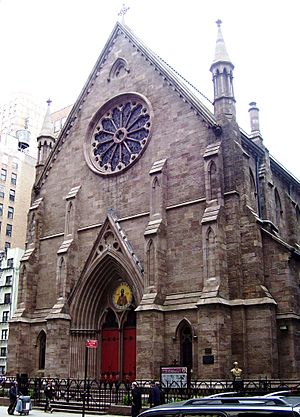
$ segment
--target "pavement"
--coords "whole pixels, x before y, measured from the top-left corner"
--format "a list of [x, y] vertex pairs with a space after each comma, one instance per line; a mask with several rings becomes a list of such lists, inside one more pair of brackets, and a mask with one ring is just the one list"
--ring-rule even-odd
[[[42, 410], [33, 408], [29, 413], [29, 416], [34, 417], [44, 417], [49, 414], [49, 417], [50, 417], [50, 415], [58, 417], [74, 417], [78, 416], [78, 417], [82, 416], [82, 413], [72, 413], [61, 411], [57, 411], [56, 413], [55, 408], [52, 414], [48, 412], [46, 413]], [[0, 415], [1, 417], [6, 415], [8, 416], [7, 410], [8, 406], [0, 406]], [[119, 416], [115, 415], [98, 413], [100, 414], [98, 415], [102, 415], [106, 417], [121, 417], [118, 415]], [[95, 417], [95, 414], [91, 414], [85, 413], [85, 417]], [[15, 411], [14, 413], [15, 417], [20, 415], [19, 413]]]

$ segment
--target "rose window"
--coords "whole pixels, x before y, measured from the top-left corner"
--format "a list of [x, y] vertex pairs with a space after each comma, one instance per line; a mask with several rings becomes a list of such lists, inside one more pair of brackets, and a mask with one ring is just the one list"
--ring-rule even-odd
[[139, 158], [148, 142], [150, 135], [151, 118], [150, 111], [150, 104], [138, 94], [123, 94], [105, 104], [100, 111], [100, 117], [98, 112], [93, 129], [89, 150], [90, 160], [93, 166], [94, 170], [102, 174], [115, 174], [125, 169], [130, 166]]

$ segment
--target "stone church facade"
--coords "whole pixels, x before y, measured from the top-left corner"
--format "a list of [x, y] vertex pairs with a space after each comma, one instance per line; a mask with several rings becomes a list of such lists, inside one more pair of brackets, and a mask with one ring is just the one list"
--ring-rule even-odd
[[47, 115], [40, 137], [37, 172], [28, 219], [27, 247], [21, 262], [18, 307], [11, 321], [8, 351], [8, 374], [26, 373], [32, 376], [83, 377], [86, 340], [97, 340], [98, 347], [89, 351], [88, 376], [98, 378], [104, 377], [137, 379], [158, 378], [161, 366], [177, 364], [190, 367], [195, 378], [227, 378], [233, 361], [237, 360], [247, 377], [300, 378], [300, 328], [299, 223], [300, 183], [271, 157], [264, 146], [259, 127], [258, 109], [253, 102], [250, 109], [251, 134], [241, 131], [236, 120], [233, 87], [233, 65], [229, 59], [219, 26], [214, 61], [211, 66], [214, 92], [213, 113], [206, 107], [193, 89], [171, 68], [146, 47], [125, 25], [117, 23], [90, 75], [57, 141], [52, 135]]

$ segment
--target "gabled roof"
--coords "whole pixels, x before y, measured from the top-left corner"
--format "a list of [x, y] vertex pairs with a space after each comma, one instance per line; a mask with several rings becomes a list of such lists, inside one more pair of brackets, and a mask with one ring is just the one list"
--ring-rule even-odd
[[[191, 90], [192, 86], [196, 92], [201, 93], [157, 55], [144, 45], [142, 41], [136, 37], [130, 29], [119, 22], [117, 22], [100, 55], [95, 65], [70, 113], [66, 122], [45, 165], [43, 170], [37, 179], [34, 188], [37, 193], [43, 184], [50, 170], [62, 145], [67, 138], [76, 120], [85, 100], [91, 89], [96, 79], [99, 75], [117, 37], [121, 35], [125, 36], [137, 49], [154, 68], [171, 84], [176, 92], [182, 97], [183, 101], [188, 102], [194, 110], [195, 114], [199, 115], [206, 122], [208, 126], [216, 126], [216, 121], [214, 116], [195, 94]], [[203, 94], [202, 96], [208, 100]]]
[[[210, 100], [206, 97], [161, 58], [147, 47], [127, 26], [117, 22], [87, 80], [77, 100], [74, 105], [62, 130], [49, 157], [46, 162], [44, 168], [36, 182], [34, 188], [37, 193], [44, 183], [49, 172], [55, 161], [58, 152], [60, 152], [62, 145], [66, 141], [82, 107], [96, 79], [99, 75], [117, 37], [121, 35], [128, 39], [145, 58], [159, 73], [163, 77], [164, 77], [185, 102], [189, 103], [195, 114], [201, 117], [208, 127], [212, 127], [217, 126], [216, 120], [213, 113], [202, 103], [203, 98], [210, 104]], [[216, 49], [215, 60], [230, 61], [225, 46], [220, 27], [219, 28]], [[241, 133], [242, 145], [246, 147], [251, 148], [254, 154], [262, 156], [264, 151], [256, 145], [244, 131], [240, 129]], [[295, 186], [299, 187], [299, 181], [293, 176], [274, 159], [271, 156], [271, 162], [273, 167], [280, 171], [281, 175], [285, 176], [286, 180], [293, 182]]]

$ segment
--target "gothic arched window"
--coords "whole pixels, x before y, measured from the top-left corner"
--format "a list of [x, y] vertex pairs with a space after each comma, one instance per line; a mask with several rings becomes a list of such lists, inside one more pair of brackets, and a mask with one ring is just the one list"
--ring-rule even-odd
[[66, 267], [65, 262], [63, 257], [61, 257], [59, 261], [58, 270], [57, 283], [58, 297], [62, 297], [64, 296], [65, 288]]
[[192, 330], [189, 324], [187, 323], [183, 323], [180, 330], [180, 357], [181, 365], [190, 367], [191, 370], [193, 366], [192, 351]]
[[253, 209], [256, 209], [257, 205], [256, 203], [257, 195], [256, 183], [255, 180], [254, 175], [251, 169], [249, 169], [250, 183], [250, 203]]
[[45, 369], [46, 348], [46, 334], [43, 330], [39, 333], [38, 340], [39, 357], [38, 360], [39, 360], [38, 365], [39, 369]]
[[212, 228], [209, 228], [207, 232], [206, 239], [206, 256], [207, 274], [207, 278], [214, 277], [216, 276], [216, 240], [214, 232]]
[[126, 60], [122, 58], [118, 58], [114, 63], [111, 68], [108, 80], [109, 81], [112, 79], [124, 76], [130, 72], [128, 68], [128, 66]]
[[69, 202], [67, 210], [66, 227], [66, 233], [67, 235], [72, 233], [73, 219], [73, 215], [74, 211], [72, 202]]
[[155, 264], [154, 255], [154, 245], [152, 240], [150, 240], [148, 244], [147, 251], [147, 261], [148, 279], [148, 285], [150, 286], [154, 285], [154, 262]]
[[280, 225], [281, 220], [283, 212], [282, 208], [281, 201], [277, 188], [276, 187], [274, 192], [275, 196], [275, 203], [276, 219], [277, 227], [281, 226]]
[[209, 181], [209, 199], [212, 200], [217, 199], [217, 169], [216, 165], [214, 161], [211, 161], [209, 165], [208, 171]]

